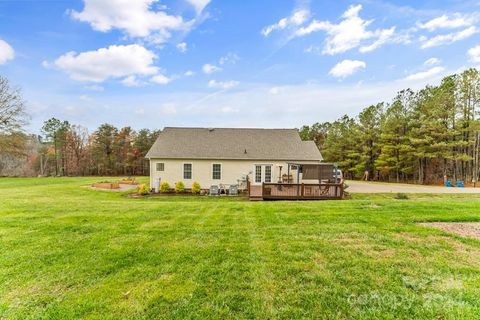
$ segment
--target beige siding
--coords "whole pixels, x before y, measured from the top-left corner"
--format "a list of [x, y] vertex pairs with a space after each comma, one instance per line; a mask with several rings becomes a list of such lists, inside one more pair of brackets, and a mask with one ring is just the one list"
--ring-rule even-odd
[[[241, 180], [243, 175], [249, 175], [250, 181], [253, 181], [253, 174], [255, 164], [269, 164], [273, 165], [273, 171], [272, 182], [277, 182], [279, 178], [279, 165], [283, 166], [282, 170], [282, 174], [287, 173], [287, 163], [284, 161], [277, 161], [267, 160], [263, 161], [245, 160], [196, 160], [156, 159], [150, 159], [150, 187], [154, 189], [157, 179], [168, 182], [173, 189], [175, 182], [183, 181], [186, 188], [190, 188], [195, 181], [199, 183], [203, 189], [207, 189], [212, 185], [226, 184], [224, 185], [236, 184]], [[212, 179], [212, 166], [215, 162], [222, 165], [221, 180], [216, 180]], [[183, 163], [192, 163], [192, 179], [187, 180], [183, 179]], [[156, 171], [156, 163], [164, 163], [164, 171]], [[302, 161], [304, 163], [320, 163], [317, 161], [312, 161], [308, 162]], [[295, 180], [296, 178], [296, 172], [291, 172]]]

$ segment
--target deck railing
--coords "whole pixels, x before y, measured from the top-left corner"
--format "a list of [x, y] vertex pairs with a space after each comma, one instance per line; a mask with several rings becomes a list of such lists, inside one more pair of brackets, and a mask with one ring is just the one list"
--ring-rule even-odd
[[262, 183], [262, 199], [281, 199], [304, 200], [329, 199], [343, 199], [344, 187], [343, 183], [330, 183], [308, 184], [276, 183]]

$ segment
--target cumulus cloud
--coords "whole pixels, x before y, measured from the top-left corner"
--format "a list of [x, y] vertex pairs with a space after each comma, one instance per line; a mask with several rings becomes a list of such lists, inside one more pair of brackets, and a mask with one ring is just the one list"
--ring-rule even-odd
[[415, 73], [409, 75], [403, 80], [411, 81], [424, 80], [429, 79], [433, 77], [442, 73], [442, 72], [446, 69], [440, 66], [438, 66], [432, 68], [428, 70]]
[[133, 75], [132, 75], [125, 78], [121, 81], [122, 84], [128, 87], [136, 87], [141, 86], [142, 83]]
[[476, 16], [472, 15], [463, 15], [459, 13], [455, 13], [450, 17], [445, 14], [430, 20], [424, 23], [419, 23], [418, 25], [421, 29], [425, 29], [429, 31], [434, 31], [438, 29], [452, 29], [470, 26], [478, 20]]
[[15, 55], [14, 49], [5, 41], [1, 39], [0, 40], [0, 65], [4, 64], [8, 61], [14, 59]]
[[53, 62], [53, 65], [67, 73], [73, 80], [96, 82], [102, 82], [110, 78], [115, 78], [126, 77], [134, 75], [141, 75], [143, 76], [157, 74], [158, 68], [153, 65], [154, 60], [156, 57], [154, 53], [137, 44], [120, 46], [114, 45], [96, 50], [79, 53], [73, 52], [69, 52], [61, 56]]
[[219, 67], [212, 64], [204, 64], [202, 68], [202, 71], [206, 74], [211, 74], [215, 72], [221, 71], [223, 69]]
[[467, 53], [471, 61], [475, 63], [480, 63], [480, 45], [478, 45], [468, 50]]
[[[113, 29], [119, 29], [127, 35], [133, 38], [144, 38], [154, 43], [162, 43], [166, 41], [171, 37], [172, 31], [188, 31], [195, 23], [195, 19], [186, 22], [181, 16], [168, 14], [163, 8], [157, 9], [154, 5], [158, 0], [137, 0], [133, 1], [117, 0], [84, 0], [84, 6], [83, 10], [79, 12], [74, 10], [69, 11], [71, 17], [76, 20], [83, 22], [89, 23], [93, 29], [102, 32], [107, 32]], [[189, 3], [194, 6], [199, 15], [209, 1], [207, 0], [190, 0]]]
[[157, 74], [159, 75], [156, 75], [150, 79], [153, 82], [157, 84], [164, 85], [165, 85], [171, 82], [172, 80], [172, 79], [162, 74]]
[[179, 51], [183, 53], [187, 51], [187, 43], [183, 42], [180, 43], [176, 45], [176, 46]]
[[364, 20], [358, 15], [362, 9], [362, 5], [352, 5], [342, 15], [343, 20], [336, 24], [326, 21], [322, 21], [314, 20], [306, 26], [298, 29], [295, 34], [297, 37], [305, 36], [315, 32], [322, 31], [326, 32], [327, 36], [322, 53], [332, 55], [345, 52], [361, 45], [362, 41], [374, 39], [374, 43], [360, 48], [360, 52], [367, 52], [372, 51], [391, 40], [395, 32], [395, 28], [383, 29], [379, 29], [371, 31], [367, 29], [374, 20]]
[[237, 81], [232, 80], [223, 82], [221, 81], [211, 80], [208, 82], [208, 86], [211, 88], [228, 89], [238, 86], [237, 85], [240, 83]]
[[194, 74], [195, 76], [195, 72], [194, 72], [190, 70], [186, 71], [186, 73], [185, 71], [184, 76], [189, 77], [193, 76]]
[[270, 35], [273, 31], [278, 30], [282, 30], [291, 27], [299, 26], [303, 24], [308, 18], [310, 14], [308, 10], [304, 9], [299, 9], [294, 11], [291, 16], [280, 19], [277, 23], [268, 26], [262, 29], [261, 33], [266, 37]]
[[337, 78], [344, 78], [349, 76], [352, 75], [358, 71], [366, 68], [366, 63], [362, 61], [356, 60], [343, 60], [337, 64], [330, 70], [329, 74]]
[[437, 35], [430, 38], [424, 36], [419, 39], [422, 43], [421, 48], [424, 49], [444, 45], [452, 44], [452, 43], [466, 39], [478, 32], [478, 29], [474, 26], [472, 26], [460, 31], [447, 34]]
[[238, 55], [234, 53], [228, 53], [228, 54], [220, 58], [218, 63], [221, 65], [230, 64], [234, 64], [240, 59]]
[[359, 51], [362, 53], [365, 53], [373, 51], [390, 41], [395, 32], [396, 27], [391, 27], [390, 29], [386, 29], [380, 30], [375, 31], [375, 36], [377, 39], [372, 44], [365, 46], [360, 47]]

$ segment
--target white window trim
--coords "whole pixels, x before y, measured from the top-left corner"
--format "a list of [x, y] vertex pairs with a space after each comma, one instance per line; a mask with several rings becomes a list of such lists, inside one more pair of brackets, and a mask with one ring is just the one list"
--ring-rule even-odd
[[[215, 162], [217, 163], [212, 163], [211, 166], [211, 175], [210, 175], [212, 180], [217, 181], [222, 180], [223, 172], [223, 164], [221, 163]], [[215, 179], [213, 176], [213, 166], [216, 165], [220, 165], [220, 177], [219, 179]]]
[[[258, 185], [263, 183], [265, 180], [265, 166], [271, 166], [271, 182], [269, 183], [273, 183], [274, 182], [275, 170], [275, 165], [272, 163], [255, 163], [253, 167], [253, 183]], [[259, 166], [261, 167], [261, 182], [256, 182], [256, 167]]]
[[[185, 162], [183, 163], [182, 164], [182, 176], [183, 180], [193, 180], [193, 163], [189, 162]], [[191, 175], [190, 179], [186, 178], [185, 177], [185, 164], [189, 164], [191, 167]]]
[[[165, 163], [163, 162], [156, 162], [156, 167], [155, 165], [156, 172], [164, 172], [165, 170]], [[163, 164], [163, 170], [158, 170], [158, 166], [161, 164]]]

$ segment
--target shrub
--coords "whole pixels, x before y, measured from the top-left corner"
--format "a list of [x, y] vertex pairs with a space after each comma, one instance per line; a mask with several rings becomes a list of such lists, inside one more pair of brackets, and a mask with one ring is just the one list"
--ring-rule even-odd
[[183, 182], [180, 181], [175, 184], [175, 192], [177, 193], [181, 193], [185, 192], [185, 186]]
[[201, 191], [201, 187], [199, 183], [198, 182], [194, 182], [192, 186], [192, 193], [195, 194], [199, 194]]
[[160, 184], [160, 192], [163, 193], [169, 193], [170, 191], [170, 185], [165, 181]]
[[401, 200], [405, 200], [409, 199], [408, 195], [403, 193], [398, 193], [395, 195], [395, 199]]
[[141, 195], [147, 195], [149, 194], [149, 190], [147, 186], [145, 184], [141, 184], [143, 185], [140, 185], [138, 189], [138, 193]]

